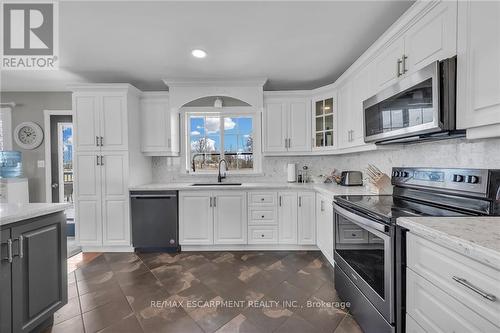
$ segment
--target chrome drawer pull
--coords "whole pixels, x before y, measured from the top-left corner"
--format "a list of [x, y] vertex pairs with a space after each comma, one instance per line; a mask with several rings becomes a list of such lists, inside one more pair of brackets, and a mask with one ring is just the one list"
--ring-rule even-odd
[[452, 276], [453, 280], [477, 293], [483, 297], [493, 302], [497, 301], [496, 300], [496, 296], [495, 296], [484, 291], [473, 285], [465, 279], [456, 276]]
[[[11, 239], [8, 239], [6, 243], [7, 245], [7, 257], [2, 258], [2, 260], [9, 261], [7, 262], [11, 263], [13, 262], [13, 258], [12, 243], [13, 243]], [[4, 244], [3, 242], [2, 244]]]

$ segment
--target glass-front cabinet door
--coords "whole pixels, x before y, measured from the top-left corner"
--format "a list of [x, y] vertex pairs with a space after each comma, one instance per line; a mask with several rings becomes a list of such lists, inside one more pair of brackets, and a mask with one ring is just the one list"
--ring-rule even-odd
[[336, 102], [333, 96], [326, 98], [313, 100], [313, 106], [314, 110], [313, 115], [313, 149], [316, 150], [333, 149], [336, 145]]

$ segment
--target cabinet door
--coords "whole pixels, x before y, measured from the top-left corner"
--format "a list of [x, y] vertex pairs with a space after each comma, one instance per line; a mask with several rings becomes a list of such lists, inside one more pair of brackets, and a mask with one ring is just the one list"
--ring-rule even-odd
[[444, 59], [456, 55], [457, 19], [457, 1], [441, 1], [416, 23], [411, 27], [405, 35], [405, 40], [406, 70], [410, 73], [414, 72], [427, 65], [435, 61]]
[[101, 155], [101, 171], [102, 211], [102, 219], [103, 241], [103, 245], [130, 245], [129, 199], [127, 186], [128, 172], [128, 152], [103, 152]]
[[247, 244], [247, 220], [246, 197], [246, 192], [229, 191], [213, 192], [214, 220], [214, 244]]
[[285, 139], [287, 138], [287, 109], [285, 103], [277, 102], [269, 102], [265, 104], [264, 117], [264, 125], [263, 123], [264, 131], [264, 152], [286, 152], [287, 150], [285, 143]]
[[12, 287], [13, 293], [12, 304], [13, 332], [29, 332], [49, 317], [58, 309], [67, 303], [67, 270], [66, 229], [65, 216], [63, 212], [36, 218], [29, 223], [12, 228], [12, 236], [14, 240], [14, 253], [18, 254], [14, 259], [12, 266]]
[[399, 67], [398, 66], [398, 62], [402, 57], [404, 53], [404, 38], [400, 37], [394, 41], [389, 45], [377, 56], [375, 60], [376, 72], [376, 84], [379, 90], [380, 90], [394, 83], [398, 78]]
[[355, 103], [352, 103], [352, 83], [350, 79], [340, 87], [338, 95], [339, 103], [339, 127], [338, 144], [340, 148], [345, 148], [350, 147], [351, 135], [351, 121], [352, 105]]
[[289, 103], [288, 122], [288, 134], [289, 146], [288, 151], [311, 151], [311, 138], [310, 131], [311, 127], [310, 122], [311, 118], [310, 109], [310, 103], [304, 100], [305, 101], [293, 101]]
[[7, 241], [11, 238], [10, 229], [0, 230], [0, 284], [1, 288], [0, 297], [0, 332], [12, 332], [12, 324], [11, 317], [12, 313], [11, 302], [12, 291], [11, 278], [11, 263], [6, 259], [8, 256], [8, 250]]
[[316, 238], [315, 201], [315, 197], [314, 193], [310, 192], [302, 192], [298, 194], [298, 244], [307, 244], [311, 245], [316, 244]]
[[75, 151], [95, 151], [100, 149], [98, 139], [100, 135], [99, 126], [99, 99], [97, 96], [75, 95], [73, 97], [73, 109], [75, 113]]
[[360, 71], [353, 79], [353, 86], [356, 89], [352, 89], [351, 96], [352, 100], [350, 106], [351, 111], [349, 115], [349, 128], [351, 132], [348, 135], [350, 147], [360, 146], [365, 144], [364, 139], [364, 116], [363, 101], [374, 95], [376, 91], [374, 88], [374, 63], [370, 63], [363, 67]]
[[192, 192], [180, 192], [179, 197], [179, 232], [180, 238], [179, 243], [182, 245], [208, 245], [213, 244], [213, 211], [211, 203], [211, 193], [203, 191], [194, 191]]
[[74, 162], [75, 173], [74, 177], [75, 193], [75, 205], [77, 236], [81, 245], [96, 246], [102, 244], [102, 240], [101, 195], [101, 168], [98, 164], [98, 153], [88, 152], [76, 152]]
[[127, 112], [127, 101], [126, 96], [120, 95], [112, 96], [114, 95], [102, 95], [101, 100], [100, 129], [102, 140], [102, 150], [127, 150], [128, 146], [127, 141], [128, 143]]
[[[459, 128], [469, 128], [500, 123], [500, 1], [459, 1], [458, 14], [458, 35], [457, 80], [458, 88], [457, 95], [458, 99], [457, 110], [457, 124]], [[500, 131], [491, 131], [490, 136], [498, 136]]]
[[154, 156], [154, 154], [163, 155], [170, 153], [172, 150], [172, 142], [171, 135], [169, 107], [168, 99], [152, 98], [141, 100], [141, 135], [142, 139], [141, 146], [142, 152], [147, 153]]
[[297, 224], [298, 196], [296, 192], [279, 192], [278, 195], [278, 223], [279, 227], [278, 236], [278, 240], [280, 244], [297, 244]]

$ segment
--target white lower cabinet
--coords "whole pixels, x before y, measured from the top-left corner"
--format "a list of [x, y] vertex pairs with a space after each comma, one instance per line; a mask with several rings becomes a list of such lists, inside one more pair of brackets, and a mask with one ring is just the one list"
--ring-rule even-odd
[[312, 245], [316, 244], [316, 240], [315, 201], [315, 194], [312, 192], [300, 192], [298, 195], [298, 212], [297, 217], [298, 235], [298, 244], [303, 245]]
[[210, 191], [186, 191], [179, 194], [179, 224], [180, 228], [179, 232], [180, 238], [179, 243], [182, 245], [201, 245], [224, 244], [247, 244], [247, 225], [246, 192], [226, 191], [208, 192]]
[[278, 240], [278, 228], [274, 226], [248, 226], [248, 244], [277, 244]]
[[498, 297], [500, 290], [498, 283], [499, 271], [456, 252], [409, 232], [407, 238], [407, 313], [425, 332], [500, 332], [499, 302], [493, 298], [489, 300], [485, 295], [492, 295]]
[[208, 245], [213, 244], [213, 223], [212, 200], [212, 193], [204, 191], [188, 191], [186, 192], [180, 192], [179, 197], [179, 243], [182, 245]]
[[318, 247], [326, 258], [333, 264], [333, 236], [333, 208], [332, 201], [330, 197], [318, 194], [316, 200], [316, 235], [317, 233], [316, 242]]
[[298, 194], [295, 192], [279, 192], [278, 195], [278, 244], [297, 244], [297, 212]]
[[82, 246], [130, 246], [130, 240], [129, 203], [127, 186], [128, 172], [128, 152], [77, 152], [75, 156], [75, 197], [77, 225], [79, 241]]
[[214, 244], [247, 244], [247, 208], [246, 192], [226, 191], [228, 192], [218, 192], [213, 194], [214, 224]]

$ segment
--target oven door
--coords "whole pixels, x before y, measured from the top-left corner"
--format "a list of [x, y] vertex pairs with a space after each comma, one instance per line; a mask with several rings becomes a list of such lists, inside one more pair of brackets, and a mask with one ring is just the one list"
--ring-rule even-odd
[[435, 62], [414, 73], [382, 91], [376, 95], [363, 102], [364, 116], [364, 126], [365, 142], [375, 142], [437, 132], [441, 131], [439, 94], [440, 88], [439, 62]]
[[394, 323], [394, 276], [393, 272], [394, 258], [394, 244], [393, 240], [394, 228], [342, 207], [334, 203], [335, 226], [335, 244], [334, 259], [336, 264], [359, 289], [370, 302], [390, 324]]

